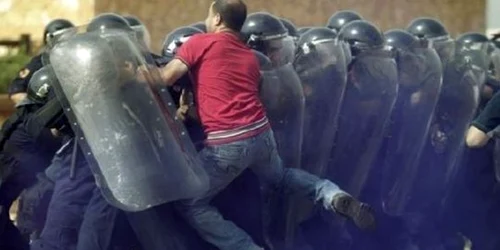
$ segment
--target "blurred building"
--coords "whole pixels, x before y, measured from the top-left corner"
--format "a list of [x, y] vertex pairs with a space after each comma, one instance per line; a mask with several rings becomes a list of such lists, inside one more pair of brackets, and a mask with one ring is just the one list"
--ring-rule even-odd
[[[165, 35], [176, 27], [203, 20], [207, 13], [207, 9], [211, 2], [210, 0], [34, 0], [0, 0], [0, 20], [4, 27], [0, 31], [0, 39], [11, 38], [18, 38], [21, 33], [31, 33], [35, 41], [40, 41], [43, 26], [52, 19], [60, 17], [67, 18], [78, 24], [84, 24], [97, 13], [112, 12], [135, 15], [144, 20], [151, 32], [154, 50], [158, 50]], [[362, 14], [365, 18], [374, 22], [382, 29], [403, 28], [414, 18], [421, 16], [428, 16], [440, 18], [453, 34], [469, 31], [476, 31], [485, 32], [486, 0], [342, 0], [247, 0], [250, 11], [267, 11], [290, 19], [298, 25], [324, 25], [329, 16], [337, 10], [346, 9], [352, 9]]]

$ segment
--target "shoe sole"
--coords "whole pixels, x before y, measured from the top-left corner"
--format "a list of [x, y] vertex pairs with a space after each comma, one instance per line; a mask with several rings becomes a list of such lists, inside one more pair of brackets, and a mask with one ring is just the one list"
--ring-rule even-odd
[[362, 229], [374, 229], [376, 225], [375, 224], [375, 219], [373, 210], [368, 204], [362, 203], [350, 196], [346, 196], [341, 198], [336, 202], [335, 211], [339, 214], [344, 216], [352, 220], [356, 225], [358, 227]]

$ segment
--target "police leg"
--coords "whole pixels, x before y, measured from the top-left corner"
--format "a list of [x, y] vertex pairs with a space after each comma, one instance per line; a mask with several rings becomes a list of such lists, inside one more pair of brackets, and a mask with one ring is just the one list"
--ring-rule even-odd
[[142, 248], [146, 250], [181, 250], [212, 249], [207, 243], [197, 236], [196, 232], [179, 217], [176, 212], [172, 203], [167, 203], [141, 212], [127, 213], [128, 220]]
[[181, 201], [177, 203], [177, 208], [179, 212], [198, 233], [203, 239], [223, 250], [258, 250], [263, 248], [256, 245], [249, 235], [232, 222], [224, 219], [218, 210], [210, 204], [212, 198], [232, 182], [235, 178], [239, 176], [249, 163], [249, 157], [240, 149], [249, 147], [247, 140], [216, 146], [208, 146], [201, 151], [203, 161], [205, 169], [209, 177], [210, 188], [202, 197]]
[[27, 240], [22, 236], [20, 232], [10, 219], [9, 209], [15, 199], [14, 193], [20, 194], [19, 186], [14, 183], [8, 181], [1, 184], [0, 199], [1, 200], [0, 207], [0, 249], [10, 249], [14, 250], [23, 249], [29, 249], [29, 245]]
[[[85, 250], [89, 249], [98, 250], [107, 250], [110, 246], [116, 217], [118, 212], [117, 208], [111, 206], [104, 198], [101, 194], [101, 192], [98, 187], [94, 185], [91, 198], [85, 211], [79, 233], [78, 238], [77, 250]], [[87, 166], [87, 171], [91, 171]]]
[[17, 221], [17, 225], [20, 230], [31, 234], [31, 239], [37, 239], [44, 225], [48, 207], [54, 188], [54, 183], [46, 177], [44, 173], [40, 173], [36, 176], [38, 180], [36, 184], [26, 189], [23, 193], [18, 212]]
[[21, 180], [23, 178], [19, 176], [22, 174], [18, 171], [14, 171], [5, 182], [3, 182], [0, 188], [0, 249], [27, 249], [29, 248], [27, 239], [23, 237], [21, 233], [18, 229], [13, 223], [10, 218], [9, 211], [13, 203], [18, 197], [22, 191], [25, 187]]
[[32, 250], [44, 249], [65, 250], [75, 249], [77, 243], [80, 226], [82, 222], [82, 216], [92, 196], [95, 185], [93, 175], [84, 168], [89, 168], [80, 162], [75, 168], [75, 174], [73, 180], [70, 176], [70, 170], [72, 154], [71, 153], [71, 146], [64, 151], [61, 156], [56, 156], [52, 164], [62, 164], [57, 175], [53, 195], [49, 205], [45, 225], [39, 239], [32, 244]]

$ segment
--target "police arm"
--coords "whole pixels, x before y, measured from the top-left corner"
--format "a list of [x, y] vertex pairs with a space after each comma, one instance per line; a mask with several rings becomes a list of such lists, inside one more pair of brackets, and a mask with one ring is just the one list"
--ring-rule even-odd
[[48, 102], [42, 107], [38, 110], [37, 110], [35, 114], [28, 118], [25, 122], [26, 128], [28, 132], [32, 137], [36, 139], [43, 135], [44, 131], [47, 131], [47, 128], [53, 127], [57, 122], [61, 120], [64, 114], [62, 107], [56, 98], [54, 98]]
[[479, 115], [472, 123], [470, 127], [467, 132], [466, 139], [466, 143], [468, 147], [473, 148], [477, 148], [485, 146], [488, 142], [491, 137], [492, 136], [488, 134], [492, 131], [500, 124], [500, 95], [498, 92], [488, 103], [484, 109]]
[[181, 60], [177, 58], [174, 58], [173, 60], [169, 62], [166, 66], [160, 69], [161, 76], [164, 82], [167, 86], [171, 86], [181, 77], [188, 72], [189, 69], [187, 65]]

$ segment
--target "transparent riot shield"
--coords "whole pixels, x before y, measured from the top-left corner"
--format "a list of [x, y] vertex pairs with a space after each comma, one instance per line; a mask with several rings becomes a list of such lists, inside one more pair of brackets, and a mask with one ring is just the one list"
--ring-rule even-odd
[[[337, 134], [335, 140], [335, 145], [332, 151], [327, 174], [328, 178], [336, 182], [341, 188], [355, 197], [359, 196], [374, 168], [374, 163], [382, 143], [398, 93], [398, 79], [396, 62], [388, 51], [372, 51], [359, 55], [351, 64], [346, 91], [340, 113]], [[380, 172], [380, 168], [374, 171]]]
[[[301, 168], [311, 173], [319, 176], [323, 176], [326, 170], [329, 157], [333, 145], [338, 122], [338, 117], [345, 90], [347, 75], [347, 67], [345, 60], [344, 51], [339, 41], [333, 39], [317, 40], [312, 43], [303, 45], [297, 54], [294, 65], [301, 81], [305, 99], [304, 132], [302, 147]], [[301, 196], [302, 197], [291, 197], [291, 201], [288, 207], [286, 222], [286, 239], [288, 247], [293, 245], [295, 231], [299, 223], [308, 217], [313, 207], [312, 203]]]
[[[194, 148], [182, 123], [176, 120], [173, 102], [162, 101], [150, 86], [162, 83], [157, 70], [151, 65], [145, 67], [147, 61], [153, 61], [140, 52], [140, 46], [129, 34], [114, 30], [103, 32], [92, 32], [75, 35], [69, 39], [59, 43], [51, 50], [50, 61], [61, 85], [55, 87], [56, 93], [63, 106], [81, 147], [88, 161], [105, 198], [114, 206], [127, 211], [140, 211], [170, 201], [198, 196], [208, 188], [208, 179]], [[139, 66], [145, 68], [138, 73]]]
[[[279, 154], [283, 162], [283, 167], [295, 168], [299, 168], [301, 161], [301, 153], [303, 133], [304, 111], [304, 93], [298, 76], [291, 64], [287, 64], [269, 71], [262, 71], [262, 82], [260, 88], [260, 93], [261, 99], [264, 105], [273, 130]], [[287, 220], [287, 209], [293, 201], [292, 200], [284, 199], [279, 191], [271, 190], [265, 190], [264, 195], [264, 208], [263, 219], [264, 235], [268, 244], [273, 245], [279, 244], [285, 239], [285, 224]]]
[[[450, 62], [444, 70], [443, 84], [429, 132], [418, 169], [411, 178], [411, 194], [404, 199], [400, 199], [398, 205], [392, 211], [397, 215], [412, 213], [431, 216], [437, 212], [446, 198], [447, 189], [455, 182], [459, 168], [464, 164], [459, 164], [463, 156], [465, 145], [465, 133], [476, 112], [479, 102], [479, 90], [480, 84], [477, 80], [469, 61], [463, 53], [458, 53], [454, 60]], [[401, 180], [401, 182], [408, 182], [408, 180]]]
[[494, 162], [495, 174], [495, 178], [497, 182], [500, 182], [500, 138], [495, 138], [495, 142], [494, 155]]
[[490, 63], [489, 68], [490, 74], [496, 78], [498, 80], [500, 80], [500, 49], [496, 48], [493, 48], [492, 51], [491, 50], [489, 54], [490, 58]]
[[264, 105], [274, 133], [279, 153], [284, 163], [284, 167], [300, 168], [301, 152], [304, 116], [304, 96], [300, 80], [291, 63], [284, 66], [268, 71], [262, 71], [262, 82], [260, 88], [260, 96]]
[[46, 65], [50, 64], [50, 52], [54, 46], [60, 42], [68, 39], [79, 33], [83, 33], [86, 28], [86, 26], [81, 26], [77, 27], [74, 27], [57, 31], [52, 34], [48, 37], [47, 38], [47, 42], [43, 49], [42, 54], [41, 52], [42, 58], [42, 65]]
[[399, 214], [406, 199], [412, 195], [411, 188], [418, 172], [421, 154], [427, 138], [430, 126], [441, 89], [442, 83], [442, 68], [440, 59], [433, 48], [419, 46], [409, 51], [400, 51], [397, 57], [399, 81], [399, 89], [398, 98], [394, 109], [384, 150], [381, 155], [384, 168], [381, 183], [381, 197], [385, 212], [392, 215]]
[[331, 40], [325, 40], [312, 44], [306, 44], [297, 55], [294, 65], [299, 76], [304, 90], [305, 100], [304, 133], [302, 152], [302, 168], [313, 174], [323, 176], [329, 158], [329, 154], [333, 146], [337, 123], [337, 120], [343, 98], [347, 77], [347, 68], [342, 48], [338, 40]]
[[489, 68], [491, 61], [489, 54], [490, 46], [489, 43], [479, 43], [471, 46], [461, 47], [460, 46], [456, 53], [466, 61], [464, 62], [470, 64], [470, 69], [473, 73], [476, 78], [476, 80], [480, 85], [480, 90], [486, 82]]

